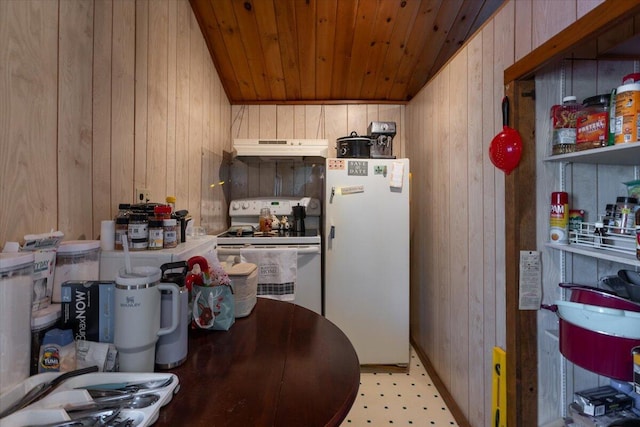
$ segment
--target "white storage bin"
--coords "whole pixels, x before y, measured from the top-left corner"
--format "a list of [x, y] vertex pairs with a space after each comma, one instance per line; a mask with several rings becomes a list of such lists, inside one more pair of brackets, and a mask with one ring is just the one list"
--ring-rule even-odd
[[231, 261], [221, 263], [225, 271], [228, 275], [232, 283], [234, 291], [235, 311], [235, 318], [244, 317], [250, 314], [257, 301], [257, 286], [258, 278], [257, 265], [252, 263], [236, 263]]
[[62, 302], [61, 295], [61, 284], [67, 281], [95, 281], [99, 280], [99, 261], [100, 241], [96, 240], [73, 240], [71, 241], [63, 241], [59, 246], [57, 251], [56, 262], [53, 285], [52, 302], [57, 303]]

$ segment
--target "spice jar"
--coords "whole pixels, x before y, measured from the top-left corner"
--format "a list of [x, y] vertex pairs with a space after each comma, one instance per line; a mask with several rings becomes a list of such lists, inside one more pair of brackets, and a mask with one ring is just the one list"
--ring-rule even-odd
[[129, 245], [129, 250], [135, 251], [146, 250], [148, 247], [148, 218], [146, 214], [136, 213], [138, 214], [132, 214], [129, 219], [128, 229]]
[[61, 287], [62, 283], [72, 280], [99, 280], [99, 254], [100, 242], [91, 240], [74, 240], [70, 241], [64, 241], [59, 245], [56, 256], [56, 261], [53, 286], [52, 301], [57, 303], [61, 302]]
[[149, 227], [148, 250], [156, 250], [163, 249], [164, 241], [164, 228], [162, 219], [153, 219], [149, 221]]
[[637, 203], [637, 198], [633, 197], [621, 196], [616, 199], [616, 211], [614, 219], [615, 224], [612, 232], [620, 234], [631, 234], [634, 232], [635, 224], [635, 218], [636, 214], [635, 211]]
[[177, 225], [177, 219], [164, 219], [163, 222], [164, 233], [163, 246], [165, 248], [176, 248], [178, 240]]
[[579, 151], [606, 146], [608, 138], [608, 110], [610, 94], [603, 94], [587, 98], [583, 102], [583, 108], [576, 113], [576, 151]]

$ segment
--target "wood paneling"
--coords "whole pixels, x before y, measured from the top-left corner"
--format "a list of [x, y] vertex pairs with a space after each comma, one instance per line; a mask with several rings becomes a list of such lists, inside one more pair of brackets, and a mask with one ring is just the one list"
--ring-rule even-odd
[[210, 53], [221, 76], [227, 94], [233, 103], [322, 102], [356, 100], [363, 102], [404, 102], [410, 100], [420, 89], [500, 6], [504, 0], [426, 0], [392, 1], [365, 0], [353, 1], [323, 0], [255, 0], [245, 1], [221, 0], [190, 0], [208, 44]]
[[58, 131], [57, 140], [59, 220], [58, 225], [65, 233], [67, 239], [88, 239], [93, 237], [92, 198], [92, 147], [93, 143], [92, 126], [92, 98], [76, 96], [80, 93], [92, 93], [93, 23], [93, 3], [79, 0], [60, 2], [59, 7], [60, 28], [59, 32], [58, 81]]
[[20, 241], [25, 234], [47, 232], [58, 227], [58, 190], [57, 147], [58, 43], [58, 3], [47, 0], [28, 2], [0, 1], [0, 114], [0, 202], [3, 207], [0, 216], [0, 243], [11, 241]]
[[[203, 167], [214, 167], [218, 174], [224, 162], [224, 150], [229, 150], [230, 106], [207, 52], [203, 37], [187, 0], [47, 1], [0, 2], [0, 89], [4, 95], [0, 101], [0, 156], [2, 184], [0, 199], [7, 207], [0, 216], [0, 243], [22, 240], [24, 234], [60, 229], [68, 239], [99, 237], [100, 221], [114, 217], [119, 203], [132, 203], [135, 186], [145, 186], [151, 190], [153, 201], [162, 202], [170, 190], [178, 197], [177, 208], [190, 210], [196, 224], [201, 223]], [[226, 227], [226, 208], [217, 207], [215, 223], [219, 232]], [[203, 150], [211, 152], [210, 160], [221, 164], [203, 166]], [[200, 71], [196, 79], [191, 63]], [[193, 58], [192, 47], [201, 53]]]

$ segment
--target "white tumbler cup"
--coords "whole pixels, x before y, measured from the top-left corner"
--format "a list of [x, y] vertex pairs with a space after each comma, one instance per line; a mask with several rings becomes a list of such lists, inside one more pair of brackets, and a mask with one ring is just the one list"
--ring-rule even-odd
[[[160, 267], [135, 267], [129, 274], [122, 268], [115, 280], [115, 328], [114, 343], [118, 351], [119, 363], [119, 371], [124, 372], [153, 372], [155, 360], [155, 347], [159, 336], [172, 333], [176, 328], [179, 322], [179, 315], [180, 289], [175, 283], [160, 283], [161, 273]], [[161, 290], [166, 290], [172, 293], [172, 300], [171, 309], [172, 313], [170, 326], [161, 329]]]

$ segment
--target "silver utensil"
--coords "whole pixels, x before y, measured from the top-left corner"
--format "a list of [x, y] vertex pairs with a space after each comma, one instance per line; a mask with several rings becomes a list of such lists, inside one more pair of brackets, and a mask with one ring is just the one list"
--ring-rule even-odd
[[76, 388], [90, 390], [121, 390], [129, 392], [133, 390], [136, 391], [144, 389], [154, 389], [166, 387], [172, 383], [174, 377], [168, 377], [154, 380], [125, 382], [115, 383], [106, 383], [89, 385]]
[[96, 366], [89, 367], [68, 372], [62, 374], [50, 381], [39, 384], [35, 386], [31, 389], [20, 399], [1, 413], [0, 414], [0, 418], [5, 417], [21, 409], [42, 398], [48, 394], [61, 383], [70, 378], [84, 374], [98, 371], [98, 367]]
[[140, 382], [110, 383], [92, 385], [79, 387], [81, 389], [85, 389], [90, 394], [92, 398], [96, 398], [131, 394], [143, 390], [151, 390], [163, 388], [168, 386], [173, 382], [173, 377], [169, 377], [155, 380]]
[[120, 408], [114, 408], [98, 411], [91, 411], [82, 413], [72, 414], [68, 414], [72, 419], [68, 421], [63, 421], [30, 426], [28, 427], [106, 427], [112, 425], [120, 413]]
[[120, 408], [118, 409], [140, 409], [145, 408], [154, 404], [160, 399], [160, 395], [153, 393], [148, 393], [144, 394], [132, 394], [112, 396], [95, 399], [90, 402], [66, 405], [62, 407], [67, 413], [72, 413], [95, 410]]

